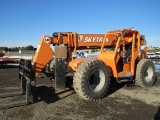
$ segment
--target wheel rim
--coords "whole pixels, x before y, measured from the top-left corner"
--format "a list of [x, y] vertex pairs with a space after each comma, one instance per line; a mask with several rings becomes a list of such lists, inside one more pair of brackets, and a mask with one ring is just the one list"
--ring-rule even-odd
[[153, 70], [152, 66], [149, 66], [144, 72], [144, 78], [146, 82], [148, 82], [152, 81], [153, 74]]
[[103, 71], [98, 69], [93, 71], [92, 71], [89, 77], [88, 83], [90, 90], [94, 91], [92, 92], [97, 92], [101, 90], [103, 87], [105, 83], [105, 75]]

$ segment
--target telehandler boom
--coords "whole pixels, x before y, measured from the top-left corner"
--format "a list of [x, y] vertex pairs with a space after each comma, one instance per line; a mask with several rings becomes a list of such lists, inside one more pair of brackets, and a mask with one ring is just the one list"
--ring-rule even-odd
[[[42, 36], [36, 52], [32, 61], [22, 59], [20, 62], [20, 67], [19, 67], [22, 90], [21, 93], [25, 93], [27, 98], [23, 104], [26, 104], [32, 101], [35, 83], [37, 77], [42, 73], [54, 81], [54, 85], [55, 89], [65, 89], [67, 80], [66, 79], [68, 73], [71, 73], [73, 78], [73, 86], [77, 94], [83, 98], [90, 101], [99, 99], [103, 98], [108, 90], [110, 84], [110, 80], [115, 79], [119, 82], [124, 82], [133, 81], [137, 85], [141, 87], [150, 87], [154, 84], [155, 78], [155, 66], [151, 60], [146, 59], [146, 53], [147, 51], [145, 43], [145, 37], [141, 35], [137, 30], [129, 29], [122, 29], [120, 30], [109, 31], [105, 34], [78, 34], [74, 32], [56, 32], [51, 36]], [[72, 55], [78, 50], [83, 50], [85, 49], [99, 49], [99, 55], [95, 58], [73, 58]], [[6, 105], [1, 108], [23, 105], [22, 104], [18, 103], [16, 104]], [[51, 44], [54, 48], [54, 51], [51, 46]]]

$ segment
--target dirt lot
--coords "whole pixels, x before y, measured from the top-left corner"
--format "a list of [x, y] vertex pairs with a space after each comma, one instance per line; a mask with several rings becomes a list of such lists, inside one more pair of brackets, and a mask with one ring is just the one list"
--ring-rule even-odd
[[[134, 86], [128, 86], [124, 83], [118, 84], [114, 82], [111, 83], [111, 86], [107, 96], [99, 101], [91, 102], [86, 101], [82, 99], [76, 94], [72, 88], [69, 88], [65, 91], [56, 91], [51, 87], [49, 87], [51, 84], [49, 80], [44, 78], [37, 81], [37, 86], [36, 90], [39, 98], [35, 103], [24, 106], [0, 110], [0, 120], [20, 120], [24, 119], [31, 120], [35, 119], [42, 120], [82, 120], [86, 119], [97, 120], [160, 120], [160, 77], [157, 72], [157, 81], [154, 87], [148, 89], [144, 89]], [[20, 84], [18, 78], [18, 68], [11, 66], [0, 67], [0, 93], [4, 93], [10, 91], [18, 91]], [[12, 98], [0, 98], [0, 103], [4, 103], [7, 101], [14, 101], [21, 98], [19, 97]], [[45, 85], [49, 85], [48, 87]]]

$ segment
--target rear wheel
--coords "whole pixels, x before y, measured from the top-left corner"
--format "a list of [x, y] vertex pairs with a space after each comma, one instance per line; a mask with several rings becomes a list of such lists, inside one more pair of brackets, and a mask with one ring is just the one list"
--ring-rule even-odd
[[153, 85], [155, 82], [155, 68], [154, 64], [151, 60], [147, 59], [143, 59], [139, 61], [137, 65], [136, 72], [135, 81], [136, 85], [140, 86], [141, 87], [149, 87], [153, 86]]
[[87, 100], [94, 100], [103, 98], [106, 93], [108, 90], [110, 82], [110, 76], [108, 68], [105, 63], [99, 60], [94, 59], [90, 59], [82, 63], [81, 64], [77, 69], [74, 75], [74, 79], [73, 84], [75, 90], [78, 95]]

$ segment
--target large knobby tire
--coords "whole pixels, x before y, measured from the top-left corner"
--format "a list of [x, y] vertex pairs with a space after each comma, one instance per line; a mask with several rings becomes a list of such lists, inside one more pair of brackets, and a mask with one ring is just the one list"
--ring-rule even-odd
[[151, 87], [152, 87], [155, 82], [155, 66], [153, 62], [151, 60], [147, 59], [142, 59], [138, 62], [136, 70], [135, 83], [136, 85], [144, 88]]
[[74, 75], [73, 80], [73, 85], [75, 90], [78, 95], [87, 100], [92, 101], [103, 98], [108, 90], [110, 83], [110, 75], [109, 70], [105, 63], [99, 60], [94, 59], [90, 59], [82, 63], [81, 64], [77, 69]]

